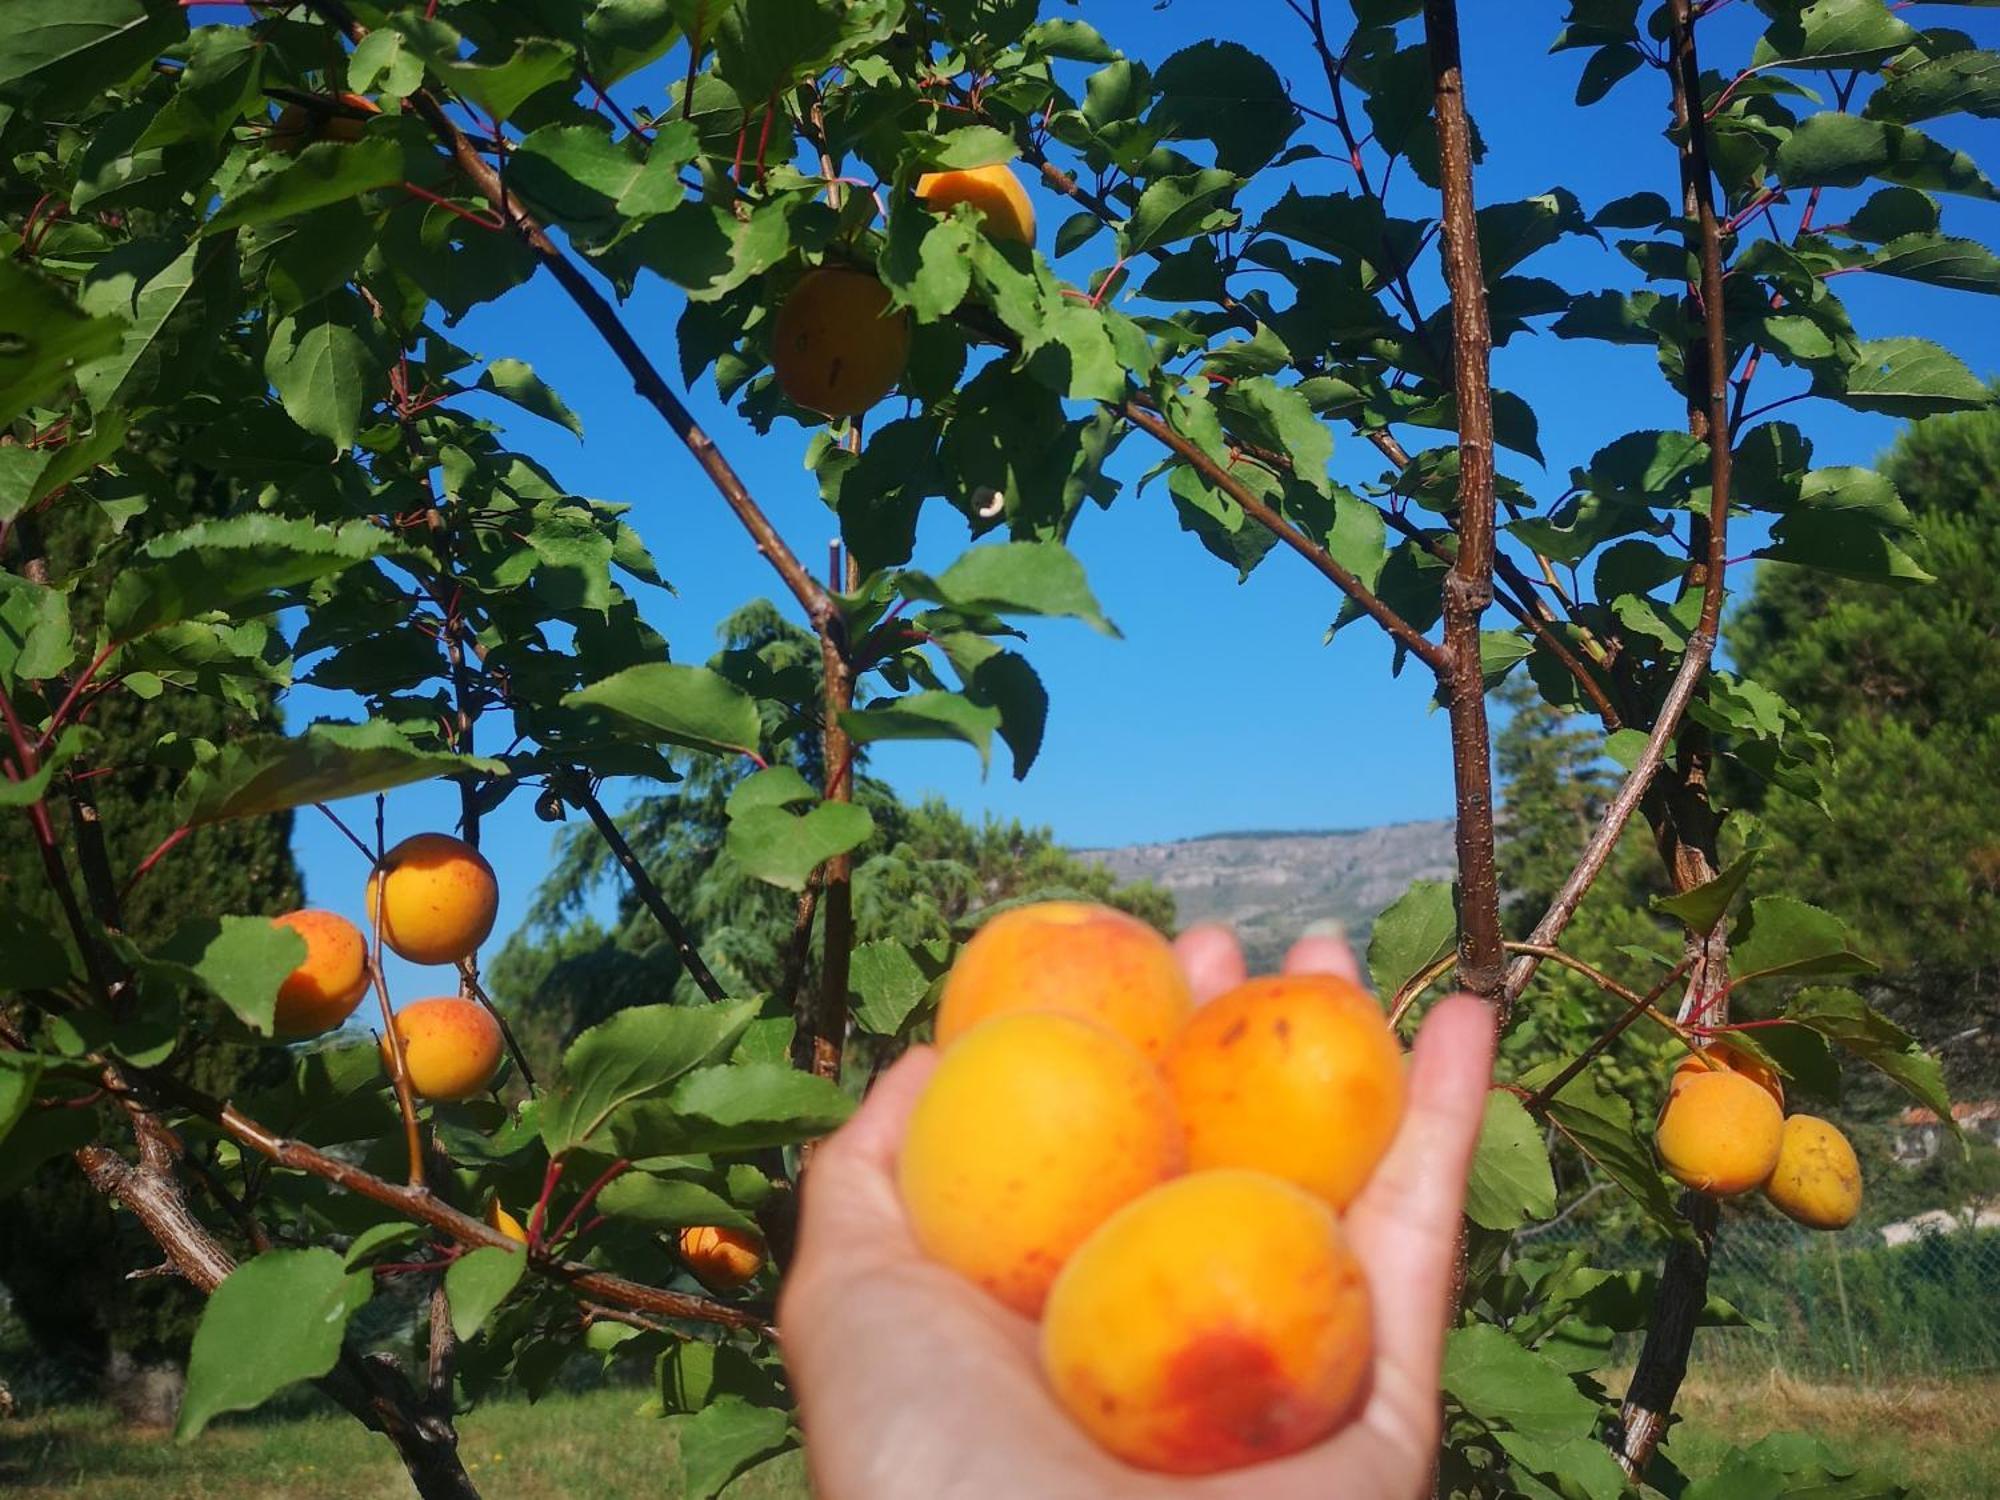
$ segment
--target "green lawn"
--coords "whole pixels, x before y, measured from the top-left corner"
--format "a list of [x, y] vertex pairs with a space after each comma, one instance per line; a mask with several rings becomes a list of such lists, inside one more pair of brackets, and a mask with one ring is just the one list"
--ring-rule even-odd
[[[102, 1409], [70, 1408], [0, 1424], [0, 1490], [14, 1500], [77, 1495], [103, 1500], [404, 1500], [411, 1493], [386, 1445], [343, 1416], [222, 1423], [190, 1446], [126, 1435]], [[1693, 1476], [1708, 1473], [1727, 1444], [1749, 1442], [1785, 1426], [1818, 1434], [1839, 1451], [1922, 1484], [1930, 1500], [1987, 1500], [2000, 1493], [2000, 1456], [1992, 1414], [2000, 1400], [2000, 1377], [1870, 1392], [1772, 1379], [1763, 1381], [1693, 1382], [1682, 1406], [1690, 1420], [1672, 1440], [1677, 1459]], [[537, 1405], [498, 1402], [462, 1420], [462, 1450], [470, 1473], [491, 1500], [602, 1500], [671, 1494], [672, 1436], [658, 1420], [633, 1416], [637, 1394], [613, 1391], [551, 1398]], [[799, 1500], [806, 1492], [796, 1454], [738, 1482], [731, 1500]]]

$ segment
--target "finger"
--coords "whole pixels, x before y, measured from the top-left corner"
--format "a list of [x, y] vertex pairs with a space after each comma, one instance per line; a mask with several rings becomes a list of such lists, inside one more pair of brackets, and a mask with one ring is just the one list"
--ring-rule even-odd
[[1289, 949], [1282, 964], [1284, 974], [1331, 974], [1358, 984], [1362, 981], [1359, 966], [1340, 923], [1313, 923]]
[[818, 1147], [806, 1176], [800, 1223], [800, 1265], [839, 1246], [870, 1243], [884, 1234], [907, 1235], [894, 1177], [895, 1162], [915, 1104], [938, 1061], [935, 1048], [914, 1046], [878, 1078], [851, 1119]]
[[1245, 981], [1247, 972], [1241, 948], [1232, 930], [1221, 923], [1201, 923], [1187, 929], [1173, 943], [1193, 993], [1196, 1005], [1204, 1004]]

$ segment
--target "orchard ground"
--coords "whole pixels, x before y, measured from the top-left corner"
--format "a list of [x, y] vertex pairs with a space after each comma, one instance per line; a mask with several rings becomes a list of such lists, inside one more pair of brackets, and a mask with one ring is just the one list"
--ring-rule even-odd
[[[384, 1500], [409, 1495], [408, 1482], [388, 1448], [341, 1414], [222, 1422], [189, 1447], [174, 1444], [167, 1435], [135, 1436], [103, 1408], [67, 1406], [0, 1426], [0, 1491], [17, 1500], [89, 1495], [94, 1500]], [[2000, 1492], [2000, 1450], [1992, 1441], [1991, 1413], [2000, 1402], [2000, 1374], [1872, 1389], [1796, 1382], [1779, 1375], [1706, 1378], [1696, 1373], [1682, 1393], [1681, 1412], [1689, 1421], [1669, 1449], [1692, 1478], [1707, 1475], [1730, 1444], [1747, 1444], [1779, 1426], [1812, 1434], [1850, 1458], [1919, 1487], [1926, 1500], [1985, 1500]], [[515, 1500], [566, 1500], [581, 1495], [672, 1500], [671, 1434], [663, 1427], [633, 1431], [631, 1414], [641, 1392], [607, 1390], [481, 1407], [460, 1422], [461, 1450], [472, 1478]], [[723, 1493], [728, 1500], [807, 1500], [801, 1457], [794, 1453], [743, 1477]]]

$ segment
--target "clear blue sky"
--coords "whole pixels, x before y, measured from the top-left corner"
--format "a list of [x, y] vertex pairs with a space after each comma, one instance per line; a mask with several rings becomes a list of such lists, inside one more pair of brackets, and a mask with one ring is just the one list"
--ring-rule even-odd
[[[1420, 670], [1391, 681], [1385, 639], [1360, 624], [1321, 645], [1339, 597], [1286, 552], [1273, 552], [1245, 585], [1181, 529], [1158, 486], [1081, 517], [1072, 540], [1122, 641], [1060, 622], [1033, 625], [1026, 648], [1053, 699], [1042, 759], [1021, 784], [961, 746], [882, 746], [870, 766], [910, 797], [937, 791], [962, 808], [1052, 826], [1064, 842], [1086, 845], [1155, 840], [1237, 828], [1355, 826], [1449, 814], [1447, 731]], [[632, 519], [678, 593], [647, 592], [642, 605], [682, 661], [708, 656], [716, 622], [746, 598], [777, 594], [775, 582], [691, 460], [604, 352], [591, 329], [544, 276], [467, 319], [454, 336], [470, 350], [528, 359], [583, 418], [586, 441], [504, 407], [511, 443], [541, 459], [573, 492], [632, 504]], [[1585, 53], [1548, 54], [1564, 6], [1466, 3], [1468, 95], [1489, 150], [1475, 184], [1482, 204], [1517, 199], [1565, 183], [1590, 209], [1645, 188], [1676, 196], [1661, 76], [1645, 70], [1587, 112], [1570, 103]], [[1504, 453], [1501, 466], [1546, 499], [1561, 493], [1568, 470], [1624, 431], [1680, 425], [1681, 403], [1659, 377], [1651, 352], [1542, 337], [1519, 337], [1496, 355], [1496, 381], [1536, 406], [1548, 469]], [[1089, 0], [1075, 10], [1130, 55], [1152, 62], [1229, 24], [1229, 35], [1271, 58], [1306, 103], [1324, 105], [1324, 87], [1297, 22], [1279, 1]], [[761, 440], [702, 385], [689, 399], [797, 552], [819, 560], [837, 528], [800, 461], [807, 433], [788, 426]], [[2000, 301], [1856, 275], [1839, 282], [1862, 336], [1914, 333], [1943, 341], [1982, 374], [1995, 373]], [[551, 833], [519, 795], [485, 824], [484, 843], [503, 880], [500, 938], [518, 920], [547, 864]], [[297, 843], [312, 901], [360, 916], [360, 857], [309, 809], [298, 816]], [[1814, 439], [1818, 464], [1868, 462], [1895, 434], [1892, 420], [1807, 401], [1785, 410]], [[1636, 286], [1636, 275], [1609, 245], [1569, 240], [1527, 267], [1572, 285]], [[651, 279], [623, 309], [630, 326], [671, 374], [679, 295]], [[1710, 66], [1736, 66], [1765, 19], [1740, 2], [1703, 27]], [[451, 824], [457, 802], [438, 787], [391, 795], [391, 836]], [[934, 501], [920, 539], [918, 564], [943, 566], [967, 543], [962, 519]], [[1910, 20], [1971, 30], [1985, 47], [2000, 45], [2000, 16], [1965, 6], [1921, 4]], [[2000, 129], [1956, 117], [1923, 129], [2000, 167]], [[2000, 206], [1946, 198], [1946, 231], [2000, 243]], [[1381, 461], [1360, 439], [1338, 435], [1335, 465], [1349, 482], [1375, 478]], [[331, 696], [300, 689], [290, 703], [292, 724], [355, 712]], [[667, 70], [655, 69], [618, 87], [621, 103], [661, 107]], [[1403, 166], [1392, 189], [1391, 209], [1415, 217], [1435, 208]], [[1765, 362], [1757, 402], [1799, 390], [1801, 377]], [[1321, 162], [1308, 191], [1349, 187], [1345, 166]], [[1135, 438], [1114, 469], [1128, 480], [1153, 461]], [[1065, 206], [1040, 195], [1044, 250]], [[1080, 278], [1104, 255], [1101, 239], [1064, 268]], [[1437, 280], [1427, 266], [1419, 295], [1435, 306]], [[398, 975], [399, 996], [422, 981]]]

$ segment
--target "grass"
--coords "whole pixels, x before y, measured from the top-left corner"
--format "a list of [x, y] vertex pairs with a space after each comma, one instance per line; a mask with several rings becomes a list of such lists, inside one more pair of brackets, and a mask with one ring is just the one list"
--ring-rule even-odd
[[[109, 1500], [408, 1500], [410, 1488], [385, 1444], [342, 1415], [243, 1420], [220, 1424], [190, 1446], [126, 1432], [101, 1408], [70, 1406], [0, 1425], [0, 1491], [11, 1500], [42, 1500], [82, 1495]], [[1683, 1393], [1686, 1422], [1671, 1442], [1677, 1460], [1692, 1477], [1710, 1473], [1730, 1444], [1750, 1444], [1777, 1427], [1811, 1432], [1839, 1452], [1922, 1487], [1929, 1500], [1983, 1500], [2000, 1493], [2000, 1447], [1992, 1439], [2000, 1376], [1928, 1382], [1875, 1390], [1804, 1383], [1774, 1375], [1763, 1378], [1696, 1378]], [[670, 1494], [674, 1462], [671, 1431], [657, 1421], [632, 1415], [639, 1397], [631, 1391], [601, 1391], [528, 1403], [500, 1402], [467, 1415], [461, 1422], [461, 1450], [472, 1479], [495, 1500], [602, 1500]], [[796, 1454], [737, 1481], [729, 1500], [804, 1500], [806, 1491]]]

